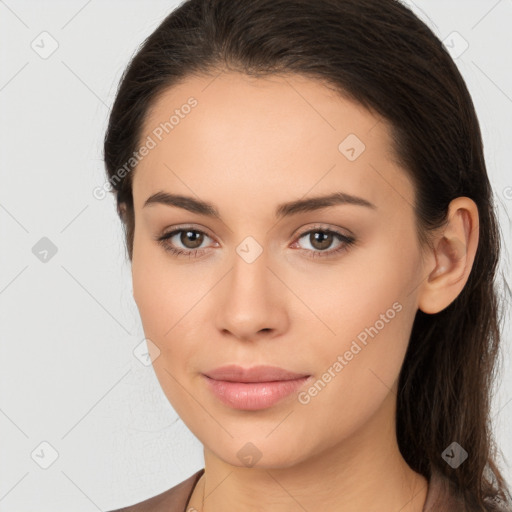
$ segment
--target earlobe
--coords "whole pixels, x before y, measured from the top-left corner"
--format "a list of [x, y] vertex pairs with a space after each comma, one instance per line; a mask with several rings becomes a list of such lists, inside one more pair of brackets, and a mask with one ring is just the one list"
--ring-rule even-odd
[[447, 223], [443, 230], [435, 240], [433, 244], [434, 248], [430, 260], [434, 259], [435, 263], [434, 267], [429, 270], [418, 297], [418, 308], [428, 314], [438, 313], [450, 305], [457, 297], [464, 287], [469, 277], [474, 260], [478, 244], [479, 232], [478, 210], [474, 201], [466, 197], [459, 197], [450, 202]]

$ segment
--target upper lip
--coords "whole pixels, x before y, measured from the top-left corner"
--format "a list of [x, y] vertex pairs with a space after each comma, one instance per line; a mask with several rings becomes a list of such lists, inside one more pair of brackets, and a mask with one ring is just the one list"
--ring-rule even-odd
[[309, 374], [292, 372], [279, 367], [263, 365], [246, 368], [236, 365], [226, 365], [204, 373], [208, 377], [212, 379], [233, 382], [265, 382], [278, 381], [293, 380], [310, 376]]

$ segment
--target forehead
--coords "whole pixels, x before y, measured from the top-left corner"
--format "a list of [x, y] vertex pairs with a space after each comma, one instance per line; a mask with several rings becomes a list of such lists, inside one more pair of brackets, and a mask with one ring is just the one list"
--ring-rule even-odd
[[236, 73], [223, 72], [216, 76], [194, 76], [163, 92], [148, 111], [140, 143], [151, 140], [152, 147], [140, 161], [134, 175], [134, 199], [140, 203], [149, 193], [172, 189], [207, 197], [221, 191], [234, 191], [240, 199], [278, 202], [310, 193], [324, 193], [334, 188], [359, 195], [364, 191], [368, 200], [378, 204], [383, 187], [394, 188], [396, 192], [407, 195], [411, 193], [410, 184], [394, 161], [389, 126], [383, 119], [316, 80], [294, 75], [286, 75], [258, 78]]

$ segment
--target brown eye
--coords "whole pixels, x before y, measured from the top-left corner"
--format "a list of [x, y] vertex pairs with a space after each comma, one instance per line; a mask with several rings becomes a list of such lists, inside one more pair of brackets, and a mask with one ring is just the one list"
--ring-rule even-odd
[[201, 246], [203, 242], [204, 238], [204, 234], [200, 232], [192, 230], [182, 230], [179, 239], [182, 244], [188, 249], [195, 249]]
[[334, 239], [334, 235], [330, 232], [320, 231], [314, 231], [309, 234], [309, 240], [311, 244], [315, 249], [322, 250], [328, 249], [331, 245]]
[[203, 253], [206, 248], [203, 245], [206, 239], [211, 239], [208, 235], [200, 230], [184, 227], [186, 228], [175, 229], [157, 238], [158, 243], [162, 245], [165, 250], [177, 256], [182, 255], [192, 257], [198, 257], [200, 253]]
[[[298, 241], [294, 245], [298, 246], [301, 250], [306, 252], [308, 257], [325, 257], [334, 256], [346, 250], [355, 243], [355, 238], [338, 232], [331, 229], [315, 228], [303, 233], [299, 236]], [[309, 248], [302, 246], [306, 241], [306, 246], [309, 244]], [[299, 242], [304, 239], [304, 242]], [[335, 244], [336, 240], [339, 243]]]

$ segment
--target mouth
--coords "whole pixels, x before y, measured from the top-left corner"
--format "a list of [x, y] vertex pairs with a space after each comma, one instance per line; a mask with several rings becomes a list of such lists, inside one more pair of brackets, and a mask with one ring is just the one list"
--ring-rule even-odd
[[217, 399], [227, 406], [237, 409], [246, 410], [259, 410], [268, 408], [276, 404], [296, 391], [312, 378], [311, 374], [293, 372], [282, 368], [271, 366], [258, 366], [246, 369], [236, 365], [229, 365], [206, 372], [203, 376], [209, 389]]
[[296, 373], [279, 367], [262, 365], [246, 369], [237, 365], [229, 365], [214, 369], [203, 374], [211, 379], [230, 382], [255, 383], [294, 380], [309, 376], [309, 374], [303, 373]]

